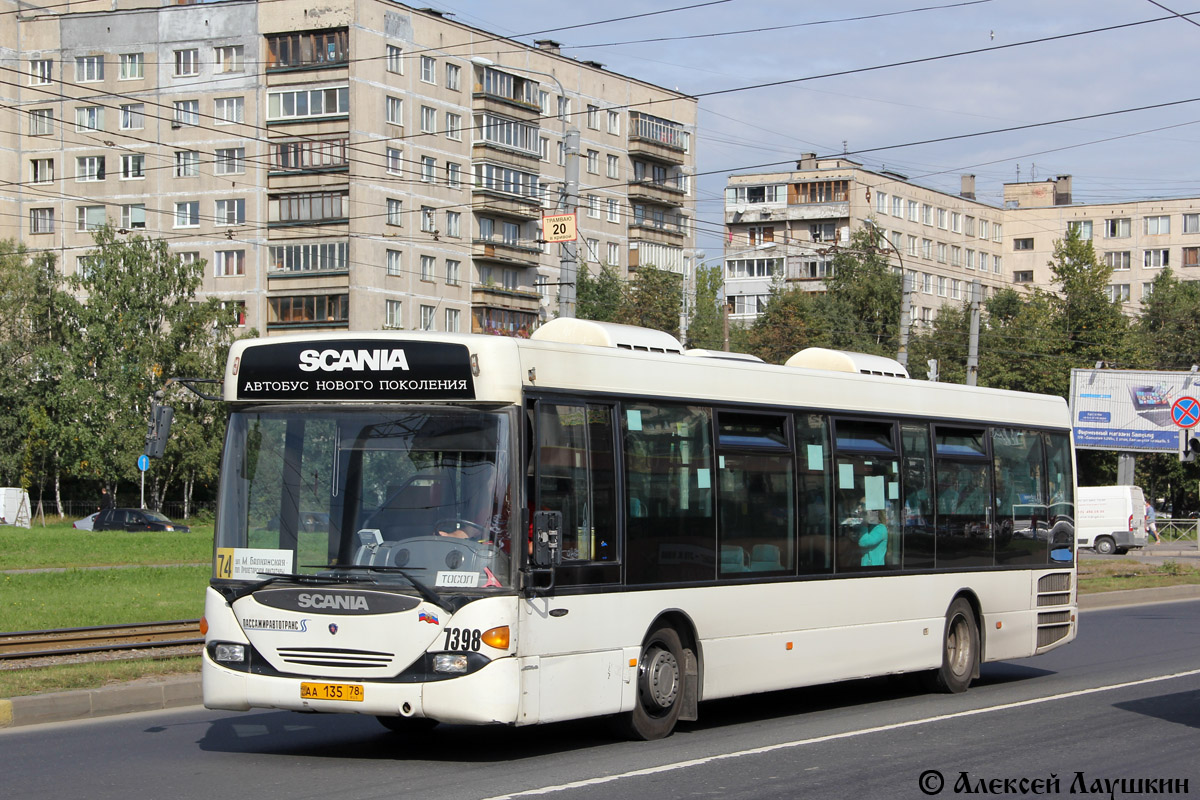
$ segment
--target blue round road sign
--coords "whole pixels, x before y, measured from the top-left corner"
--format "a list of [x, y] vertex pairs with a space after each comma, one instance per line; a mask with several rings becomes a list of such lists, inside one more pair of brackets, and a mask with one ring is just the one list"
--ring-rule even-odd
[[140, 471], [144, 472], [148, 470], [150, 462], [149, 456], [143, 454], [138, 457], [137, 462], [137, 467]]
[[1171, 410], [1173, 422], [1180, 428], [1193, 428], [1200, 422], [1200, 401], [1190, 396], [1179, 397], [1173, 404]]

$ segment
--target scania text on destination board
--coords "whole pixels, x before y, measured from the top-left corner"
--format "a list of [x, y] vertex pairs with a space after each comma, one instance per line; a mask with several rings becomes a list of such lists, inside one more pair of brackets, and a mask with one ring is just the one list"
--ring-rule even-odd
[[235, 372], [238, 399], [287, 400], [388, 400], [473, 399], [475, 395], [467, 346], [453, 343], [349, 339], [316, 347], [309, 343], [268, 343], [246, 348]]

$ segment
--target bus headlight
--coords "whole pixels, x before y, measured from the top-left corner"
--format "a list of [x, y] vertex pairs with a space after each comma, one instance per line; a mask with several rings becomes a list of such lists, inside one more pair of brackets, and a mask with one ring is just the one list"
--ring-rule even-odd
[[464, 654], [447, 653], [435, 655], [433, 661], [434, 672], [456, 674], [462, 674], [467, 672], [469, 667], [468, 657]]
[[218, 644], [214, 647], [213, 654], [214, 661], [225, 663], [240, 663], [245, 661], [245, 646], [241, 644], [227, 643], [225, 644]]

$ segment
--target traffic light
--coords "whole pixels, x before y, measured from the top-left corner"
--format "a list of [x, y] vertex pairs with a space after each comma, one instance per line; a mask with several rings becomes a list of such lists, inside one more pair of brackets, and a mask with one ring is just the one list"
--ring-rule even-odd
[[151, 406], [151, 416], [146, 441], [145, 455], [157, 459], [163, 456], [173, 418], [173, 408], [162, 405], [157, 396]]
[[1195, 431], [1188, 429], [1180, 430], [1179, 458], [1181, 462], [1195, 462], [1200, 451], [1200, 436]]

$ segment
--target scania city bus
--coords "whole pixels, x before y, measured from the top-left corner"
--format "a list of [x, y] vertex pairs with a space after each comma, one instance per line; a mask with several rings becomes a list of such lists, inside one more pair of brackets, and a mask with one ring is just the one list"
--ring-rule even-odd
[[231, 409], [221, 471], [213, 573], [205, 608], [204, 703], [218, 709], [269, 708], [372, 715], [395, 731], [439, 723], [524, 725], [586, 717], [610, 717], [636, 738], [666, 737], [679, 719], [695, 720], [703, 700], [886, 674], [919, 673], [938, 691], [965, 691], [982, 662], [1031, 656], [1072, 641], [1076, 632], [1073, 465], [1068, 408], [1061, 398], [911, 380], [897, 361], [853, 354], [806, 350], [782, 366], [710, 352], [684, 352], [673, 336], [637, 328], [559, 318], [529, 338], [411, 332], [299, 335], [238, 342], [230, 352], [222, 394]]

